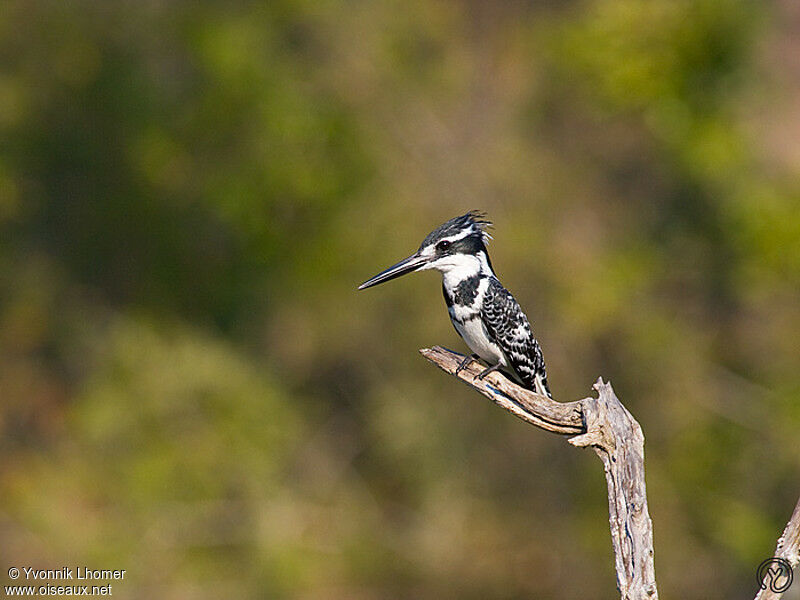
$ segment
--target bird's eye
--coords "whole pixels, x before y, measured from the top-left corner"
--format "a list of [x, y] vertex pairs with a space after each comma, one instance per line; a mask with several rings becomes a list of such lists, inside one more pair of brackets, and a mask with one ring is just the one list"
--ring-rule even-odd
[[444, 240], [439, 242], [436, 246], [437, 250], [443, 251], [448, 249], [451, 245], [451, 242], [447, 240]]

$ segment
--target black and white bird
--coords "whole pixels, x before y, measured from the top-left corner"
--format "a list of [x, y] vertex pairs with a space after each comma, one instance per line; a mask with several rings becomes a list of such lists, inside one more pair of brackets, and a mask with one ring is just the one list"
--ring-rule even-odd
[[477, 358], [483, 359], [489, 366], [477, 376], [482, 379], [492, 371], [501, 370], [531, 391], [551, 397], [547, 382], [545, 364], [540, 346], [532, 333], [528, 319], [510, 292], [504, 288], [495, 275], [485, 246], [490, 238], [486, 230], [491, 224], [481, 212], [472, 211], [446, 222], [435, 229], [424, 239], [417, 252], [361, 284], [358, 289], [364, 289], [414, 271], [435, 269], [442, 273], [444, 296], [452, 324], [474, 354], [465, 358], [455, 372], [460, 371]]

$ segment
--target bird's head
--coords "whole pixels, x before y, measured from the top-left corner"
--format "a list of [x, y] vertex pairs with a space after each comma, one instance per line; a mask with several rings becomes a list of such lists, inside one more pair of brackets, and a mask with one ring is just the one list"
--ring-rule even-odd
[[486, 247], [487, 242], [491, 237], [486, 230], [492, 224], [486, 219], [484, 214], [477, 211], [470, 211], [469, 213], [450, 219], [429, 233], [415, 253], [371, 278], [360, 285], [358, 289], [364, 289], [390, 280], [411, 272], [432, 269], [436, 269], [445, 275], [454, 274], [460, 278], [482, 273], [490, 274], [492, 271]]

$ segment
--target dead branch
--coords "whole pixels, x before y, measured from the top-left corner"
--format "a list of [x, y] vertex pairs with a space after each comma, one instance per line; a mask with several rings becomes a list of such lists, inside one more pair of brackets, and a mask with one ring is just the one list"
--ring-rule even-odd
[[[800, 562], [800, 498], [791, 517], [777, 543], [774, 558], [783, 559], [788, 562], [791, 568], [795, 568]], [[783, 594], [783, 592], [774, 590], [772, 586], [768, 585], [764, 585], [757, 594], [755, 600], [778, 600]]]
[[[644, 473], [644, 438], [640, 426], [617, 398], [610, 384], [598, 379], [594, 386], [599, 396], [567, 403], [558, 402], [520, 387], [499, 373], [492, 373], [483, 380], [475, 379], [483, 367], [474, 362], [456, 376], [505, 409], [529, 423], [547, 431], [572, 436], [568, 441], [576, 447], [592, 447], [603, 462], [608, 488], [610, 526], [618, 586], [622, 600], [656, 600], [658, 596], [654, 571], [652, 523], [648, 513]], [[464, 356], [438, 346], [420, 351], [429, 360], [450, 374], [454, 374]]]
[[[638, 423], [617, 398], [610, 384], [599, 379], [593, 386], [599, 397], [563, 403], [522, 388], [499, 373], [492, 373], [482, 380], [476, 378], [484, 368], [475, 361], [456, 375], [456, 370], [464, 356], [439, 346], [420, 350], [425, 357], [443, 370], [457, 377], [515, 416], [546, 431], [573, 436], [567, 441], [577, 447], [592, 447], [603, 462], [608, 488], [609, 518], [618, 587], [622, 600], [657, 600], [658, 596], [654, 572], [652, 523], [648, 513], [644, 466], [644, 436]], [[777, 545], [774, 558], [784, 561], [783, 566], [774, 567], [770, 579], [780, 576], [780, 569], [789, 564], [788, 573], [800, 563], [800, 499]], [[778, 600], [784, 591], [775, 591], [774, 586], [764, 584], [754, 600]]]

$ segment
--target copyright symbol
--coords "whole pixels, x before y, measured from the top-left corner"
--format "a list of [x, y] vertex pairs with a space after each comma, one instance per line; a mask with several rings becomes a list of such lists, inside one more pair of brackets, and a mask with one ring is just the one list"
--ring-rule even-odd
[[776, 557], [764, 560], [759, 566], [757, 570], [757, 576], [758, 582], [762, 590], [769, 589], [776, 594], [780, 594], [789, 589], [793, 581], [793, 573], [791, 565], [788, 560]]
[[20, 574], [20, 570], [16, 567], [12, 567], [8, 569], [8, 574], [11, 579], [15, 579], [19, 578]]

